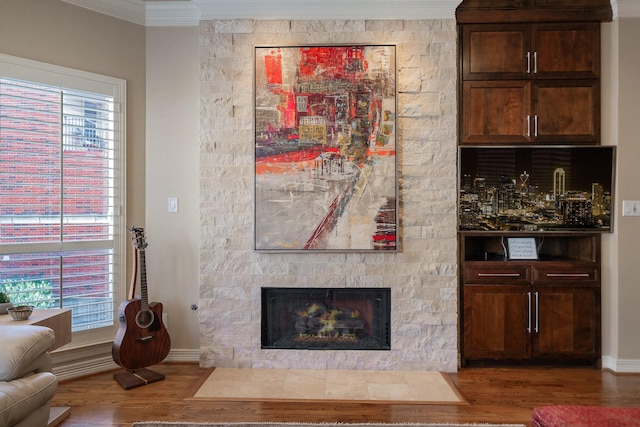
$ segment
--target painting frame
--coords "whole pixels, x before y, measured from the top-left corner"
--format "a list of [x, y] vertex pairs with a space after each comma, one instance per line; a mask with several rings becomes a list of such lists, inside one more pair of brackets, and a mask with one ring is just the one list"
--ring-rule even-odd
[[399, 230], [397, 99], [396, 44], [333, 44], [319, 45], [254, 46], [254, 141], [254, 250], [260, 252], [341, 252], [400, 251]]

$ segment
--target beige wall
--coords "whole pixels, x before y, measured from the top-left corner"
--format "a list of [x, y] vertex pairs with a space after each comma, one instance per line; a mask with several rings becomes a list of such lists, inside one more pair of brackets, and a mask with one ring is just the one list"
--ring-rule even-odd
[[[147, 179], [146, 208], [146, 229], [150, 244], [147, 251], [147, 263], [149, 278], [154, 283], [156, 300], [163, 302], [167, 320], [167, 326], [172, 339], [172, 360], [187, 359], [198, 360], [199, 332], [197, 311], [191, 310], [191, 304], [198, 304], [200, 239], [199, 230], [199, 161], [200, 109], [199, 105], [200, 73], [198, 53], [199, 27], [179, 28], [148, 28], [147, 33], [147, 145], [146, 168]], [[179, 213], [167, 213], [167, 197], [178, 197]]]
[[636, 366], [636, 371], [640, 371], [640, 338], [638, 331], [640, 320], [640, 217], [620, 217], [622, 200], [640, 200], [640, 110], [640, 56], [637, 51], [640, 44], [640, 19], [623, 18], [618, 21], [618, 88], [618, 117], [614, 118], [614, 125], [618, 130], [618, 183], [617, 206], [619, 210], [617, 231], [619, 244], [616, 266], [618, 271], [617, 299], [612, 301], [613, 313], [618, 322], [618, 344], [615, 350], [620, 363]]
[[602, 62], [602, 96], [603, 144], [617, 146], [616, 207], [614, 233], [603, 235], [602, 261], [603, 271], [602, 316], [603, 366], [619, 372], [640, 372], [640, 341], [636, 327], [640, 322], [640, 311], [637, 307], [640, 302], [640, 258], [638, 254], [640, 247], [640, 217], [622, 217], [622, 200], [640, 200], [640, 170], [635, 163], [640, 159], [640, 145], [638, 138], [640, 128], [638, 108], [640, 97], [640, 58], [636, 52], [640, 41], [640, 18], [623, 18], [603, 25]]
[[[618, 115], [617, 87], [618, 59], [617, 31], [618, 27], [617, 23], [606, 23], [602, 25], [602, 68], [601, 80], [602, 134], [602, 144], [609, 145], [617, 145], [618, 137], [618, 128], [614, 124], [614, 120]], [[618, 229], [617, 218], [614, 218], [614, 232], [609, 234], [603, 234], [602, 243], [602, 342], [603, 353], [609, 357], [617, 355], [617, 344], [618, 340], [617, 333], [618, 326], [616, 310], [612, 310], [613, 301], [617, 301], [617, 286], [611, 286], [618, 283], [616, 265], [618, 254]], [[616, 362], [609, 360], [608, 364]]]

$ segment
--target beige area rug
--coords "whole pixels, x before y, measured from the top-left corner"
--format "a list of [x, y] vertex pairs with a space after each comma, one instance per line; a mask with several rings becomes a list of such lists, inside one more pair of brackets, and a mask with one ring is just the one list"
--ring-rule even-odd
[[206, 378], [191, 399], [227, 401], [327, 401], [379, 403], [427, 404], [468, 405], [467, 401], [444, 373], [429, 371], [378, 371], [356, 370], [319, 370], [215, 368]]
[[467, 424], [445, 423], [401, 423], [397, 424], [359, 423], [352, 424], [344, 423], [288, 423], [284, 422], [250, 423], [202, 423], [172, 422], [151, 421], [147, 422], [140, 422], [134, 423], [132, 427], [166, 427], [170, 426], [175, 427], [312, 427], [310, 426], [319, 427], [525, 427], [525, 424], [495, 424], [475, 423]]

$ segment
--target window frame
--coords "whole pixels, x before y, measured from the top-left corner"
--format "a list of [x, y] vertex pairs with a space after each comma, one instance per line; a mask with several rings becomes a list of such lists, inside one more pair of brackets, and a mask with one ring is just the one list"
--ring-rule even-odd
[[[8, 55], [0, 53], [0, 76], [4, 77], [75, 90], [98, 93], [113, 97], [114, 107], [114, 148], [114, 197], [112, 270], [113, 274], [113, 325], [82, 331], [73, 332], [72, 341], [65, 349], [110, 342], [119, 326], [118, 317], [118, 306], [126, 297], [126, 257], [128, 238], [126, 226], [126, 212], [124, 208], [126, 199], [126, 80]], [[54, 243], [46, 242], [19, 244], [21, 251], [38, 252], [62, 252], [70, 248], [79, 248], [91, 250], [91, 242]], [[16, 253], [16, 244], [0, 245], [0, 255]], [[60, 125], [64, 125], [63, 118]]]

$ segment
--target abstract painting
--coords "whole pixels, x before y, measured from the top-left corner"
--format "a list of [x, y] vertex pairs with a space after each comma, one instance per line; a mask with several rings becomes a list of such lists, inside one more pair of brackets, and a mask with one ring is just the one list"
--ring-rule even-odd
[[397, 198], [395, 45], [345, 45], [333, 46], [255, 47], [255, 249], [259, 251], [350, 251], [397, 250], [396, 236], [398, 227]]

